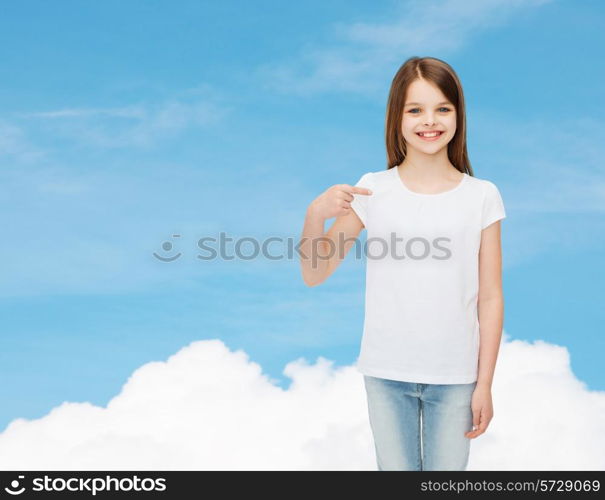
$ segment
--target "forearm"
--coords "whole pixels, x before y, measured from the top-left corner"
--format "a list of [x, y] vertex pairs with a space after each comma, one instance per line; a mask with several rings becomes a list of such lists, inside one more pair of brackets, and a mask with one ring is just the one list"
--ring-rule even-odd
[[477, 386], [491, 389], [502, 333], [504, 305], [503, 297], [499, 296], [478, 301], [478, 313], [480, 329], [480, 340], [478, 374]]
[[311, 204], [306, 213], [300, 246], [301, 259], [300, 260], [303, 279], [305, 283], [311, 286], [320, 283], [324, 278], [327, 271], [328, 263], [328, 252], [326, 248], [327, 240], [324, 236], [324, 219], [317, 215], [314, 211]]

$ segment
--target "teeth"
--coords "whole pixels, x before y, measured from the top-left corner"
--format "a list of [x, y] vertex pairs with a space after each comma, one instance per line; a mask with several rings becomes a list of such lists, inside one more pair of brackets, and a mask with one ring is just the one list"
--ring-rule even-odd
[[418, 134], [424, 137], [434, 137], [440, 134], [440, 132], [436, 132], [432, 133], [420, 133]]

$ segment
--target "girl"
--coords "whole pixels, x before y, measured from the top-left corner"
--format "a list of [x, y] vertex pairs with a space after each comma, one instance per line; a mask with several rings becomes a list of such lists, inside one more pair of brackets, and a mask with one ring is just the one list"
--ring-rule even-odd
[[[368, 233], [364, 330], [356, 369], [363, 375], [378, 470], [466, 470], [471, 440], [484, 433], [493, 416], [491, 387], [502, 332], [503, 310], [501, 267], [500, 220], [506, 217], [500, 191], [491, 181], [475, 178], [467, 155], [465, 109], [462, 87], [454, 70], [444, 60], [412, 57], [401, 66], [392, 82], [387, 105], [386, 128], [387, 170], [365, 172], [354, 186], [345, 183], [332, 186], [309, 204], [303, 229], [301, 266], [304, 282], [311, 287], [323, 282], [333, 273], [365, 226]], [[329, 231], [324, 234], [324, 220], [337, 216]]]

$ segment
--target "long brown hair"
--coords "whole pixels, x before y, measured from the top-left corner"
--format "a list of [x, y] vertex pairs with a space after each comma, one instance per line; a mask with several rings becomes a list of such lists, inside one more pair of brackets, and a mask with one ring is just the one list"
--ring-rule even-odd
[[408, 87], [414, 80], [421, 78], [426, 80], [437, 86], [455, 107], [456, 111], [456, 131], [454, 136], [448, 144], [448, 157], [450, 162], [461, 172], [474, 176], [468, 157], [466, 142], [466, 117], [464, 96], [460, 80], [451, 66], [442, 60], [431, 57], [410, 57], [400, 68], [394, 77], [392, 82], [388, 99], [385, 126], [387, 161], [387, 170], [402, 163], [406, 156], [406, 145], [401, 129], [402, 118], [406, 95]]

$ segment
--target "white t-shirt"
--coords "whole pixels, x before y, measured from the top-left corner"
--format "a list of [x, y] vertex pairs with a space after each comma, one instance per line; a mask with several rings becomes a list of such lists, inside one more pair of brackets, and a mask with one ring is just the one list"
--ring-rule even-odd
[[502, 199], [498, 189], [491, 181], [476, 178], [465, 173], [461, 182], [450, 190], [435, 194], [416, 193], [407, 188], [399, 176], [397, 167], [364, 174], [355, 185], [372, 189], [373, 195], [355, 195], [351, 205], [367, 229], [367, 240], [364, 249], [366, 260], [365, 318], [360, 352], [356, 365], [358, 371], [371, 376], [416, 383], [449, 384], [471, 383], [477, 380], [479, 343], [479, 326], [477, 308], [479, 282], [478, 259], [482, 229], [506, 216]]

